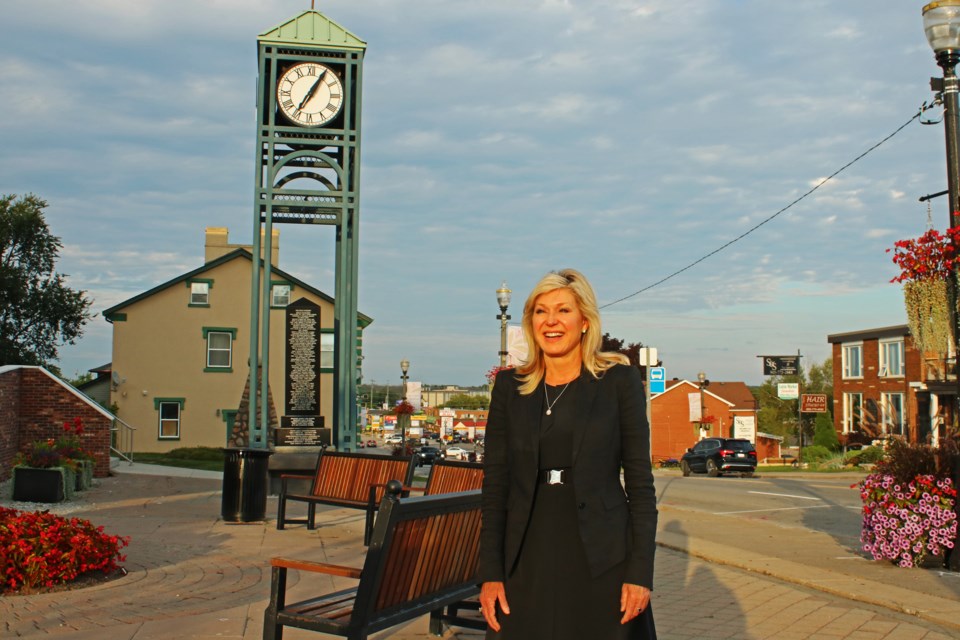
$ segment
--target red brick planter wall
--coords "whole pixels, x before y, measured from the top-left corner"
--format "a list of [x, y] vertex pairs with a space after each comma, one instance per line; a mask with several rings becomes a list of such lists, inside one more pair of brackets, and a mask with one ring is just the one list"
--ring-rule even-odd
[[111, 420], [94, 408], [92, 400], [82, 398], [69, 390], [43, 370], [33, 367], [23, 367], [0, 375], [0, 461], [4, 462], [0, 472], [0, 479], [9, 479], [13, 453], [9, 457], [9, 464], [6, 457], [10, 441], [16, 442], [15, 453], [33, 441], [57, 437], [63, 434], [63, 423], [79, 417], [83, 421], [84, 433], [81, 439], [84, 448], [95, 457], [94, 477], [105, 477], [109, 475], [109, 449], [111, 437]]

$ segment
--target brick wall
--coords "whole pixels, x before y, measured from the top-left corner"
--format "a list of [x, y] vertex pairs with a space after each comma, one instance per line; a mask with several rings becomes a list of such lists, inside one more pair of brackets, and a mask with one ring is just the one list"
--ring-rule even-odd
[[[679, 457], [700, 440], [700, 432], [689, 419], [688, 393], [699, 393], [698, 389], [685, 384], [659, 396], [651, 404], [651, 452], [654, 461]], [[708, 394], [704, 394], [703, 401], [705, 414], [716, 417], [718, 421], [706, 435], [708, 437], [732, 437], [733, 415], [728, 404]]]
[[4, 481], [10, 478], [14, 458], [19, 448], [18, 429], [20, 409], [19, 398], [20, 370], [14, 370], [0, 376], [0, 481]]
[[835, 429], [839, 435], [843, 433], [844, 415], [844, 393], [861, 393], [863, 405], [863, 432], [872, 438], [881, 435], [881, 396], [885, 393], [904, 393], [904, 413], [908, 440], [918, 442], [918, 409], [916, 393], [910, 386], [910, 382], [924, 381], [923, 361], [910, 336], [905, 336], [904, 341], [904, 355], [905, 375], [901, 377], [879, 377], [880, 341], [877, 337], [862, 339], [863, 351], [863, 361], [862, 378], [844, 379], [842, 357], [843, 343], [832, 343], [832, 357], [834, 376], [833, 416]]
[[[105, 477], [109, 475], [109, 454], [111, 421], [87, 401], [73, 393], [41, 369], [25, 367], [0, 374], [0, 404], [3, 416], [0, 423], [0, 447], [15, 440], [17, 451], [34, 441], [57, 437], [63, 434], [63, 423], [79, 417], [83, 421], [84, 431], [81, 440], [84, 449], [93, 455], [95, 462], [94, 476]], [[11, 474], [7, 463], [0, 470], [0, 478], [5, 479]], [[0, 457], [6, 454], [6, 448], [0, 448]], [[6, 410], [9, 401], [10, 411]]]

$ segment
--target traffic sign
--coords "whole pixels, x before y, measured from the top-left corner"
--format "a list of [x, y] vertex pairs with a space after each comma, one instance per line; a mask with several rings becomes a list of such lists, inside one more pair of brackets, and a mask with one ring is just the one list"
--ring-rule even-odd
[[649, 386], [650, 386], [650, 394], [665, 393], [665, 367], [652, 367], [648, 369]]

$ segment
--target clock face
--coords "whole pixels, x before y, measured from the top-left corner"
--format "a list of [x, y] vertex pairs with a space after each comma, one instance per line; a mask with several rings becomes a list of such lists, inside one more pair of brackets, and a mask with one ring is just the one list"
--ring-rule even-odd
[[325, 125], [335, 118], [342, 108], [344, 97], [342, 82], [333, 70], [321, 64], [310, 62], [303, 62], [295, 65], [286, 70], [279, 79], [277, 87], [277, 102], [280, 109], [295, 124], [308, 127], [317, 127]]

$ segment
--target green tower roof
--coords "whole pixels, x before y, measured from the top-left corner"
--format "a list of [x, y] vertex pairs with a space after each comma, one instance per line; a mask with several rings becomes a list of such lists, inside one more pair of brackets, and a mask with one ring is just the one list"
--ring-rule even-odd
[[260, 42], [298, 45], [329, 46], [341, 48], [365, 50], [366, 43], [340, 25], [315, 10], [308, 10], [295, 17], [259, 35], [258, 40]]

